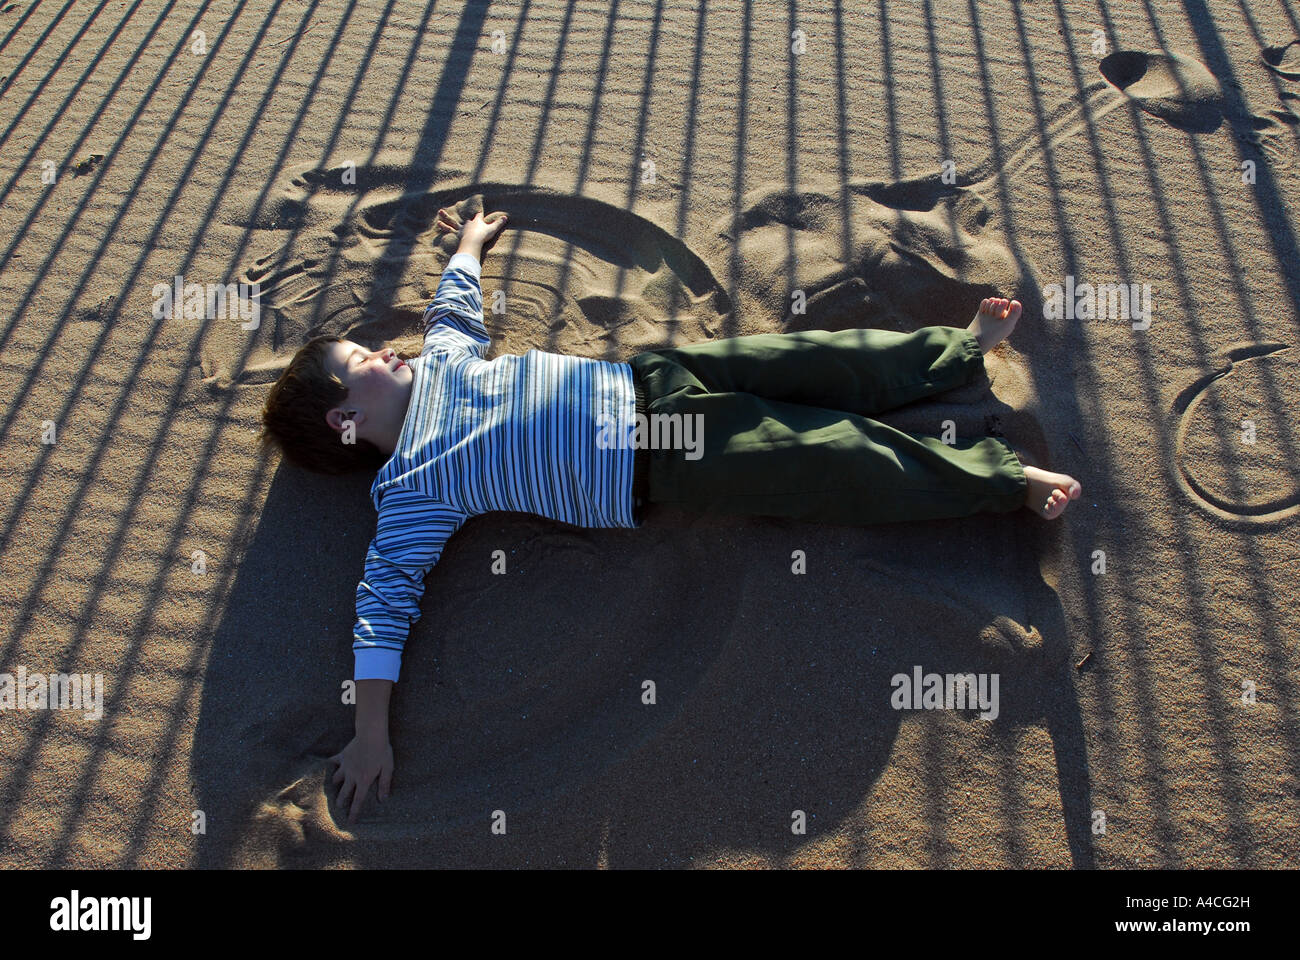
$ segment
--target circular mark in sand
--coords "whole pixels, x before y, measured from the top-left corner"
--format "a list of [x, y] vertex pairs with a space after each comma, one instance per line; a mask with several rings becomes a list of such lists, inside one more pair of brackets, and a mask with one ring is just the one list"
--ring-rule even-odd
[[1223, 116], [1223, 94], [1219, 83], [1206, 67], [1197, 60], [1175, 52], [1158, 50], [1149, 52], [1117, 51], [1104, 58], [1100, 64], [1100, 71], [1107, 80], [1135, 102], [1142, 110], [1188, 132], [1210, 132], [1218, 128]]
[[1300, 482], [1295, 462], [1295, 398], [1300, 392], [1300, 365], [1284, 343], [1241, 344], [1226, 351], [1224, 366], [1194, 382], [1180, 394], [1172, 409], [1179, 418], [1175, 444], [1176, 479], [1183, 492], [1198, 506], [1220, 519], [1259, 526], [1286, 520], [1300, 514]]

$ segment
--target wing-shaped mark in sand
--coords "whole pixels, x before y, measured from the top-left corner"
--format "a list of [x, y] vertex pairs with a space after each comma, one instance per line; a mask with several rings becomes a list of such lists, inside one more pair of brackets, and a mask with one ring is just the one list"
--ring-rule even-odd
[[[1292, 451], [1284, 443], [1296, 421], [1295, 398], [1300, 390], [1300, 366], [1293, 354], [1281, 355], [1290, 348], [1279, 342], [1236, 345], [1224, 352], [1224, 365], [1184, 388], [1172, 406], [1178, 420], [1175, 448], [1176, 478], [1180, 488], [1197, 505], [1220, 519], [1260, 526], [1286, 520], [1300, 513], [1300, 484]], [[1242, 423], [1246, 419], [1254, 424], [1253, 442], [1247, 442]], [[1279, 409], [1272, 398], [1278, 394], [1290, 401], [1290, 408]]]
[[[741, 212], [716, 222], [711, 261], [736, 263], [738, 306], [741, 316], [767, 315], [783, 329], [874, 327], [907, 330], [927, 325], [965, 325], [958, 319], [989, 295], [1017, 296], [1030, 309], [1042, 302], [1029, 265], [1021, 262], [986, 227], [991, 214], [975, 190], [943, 183], [938, 175], [893, 183], [859, 181], [846, 184], [847, 212], [833, 190], [792, 192], [779, 187], [749, 193]], [[808, 301], [805, 313], [792, 314], [789, 292], [802, 289]]]
[[[428, 192], [404, 193], [400, 164], [380, 163], [356, 169], [355, 186], [345, 183], [345, 169], [291, 168], [267, 212], [235, 216], [231, 222], [254, 230], [253, 248], [269, 250], [248, 264], [239, 280], [260, 283], [262, 315], [249, 360], [236, 370], [248, 343], [233, 332], [213, 340], [202, 357], [202, 373], [212, 387], [272, 382], [303, 343], [320, 334], [346, 336], [368, 346], [393, 340], [405, 352], [418, 354], [421, 317], [457, 240], [436, 230], [436, 214], [441, 207], [455, 207], [465, 219], [482, 209], [507, 211], [511, 218], [482, 271], [485, 317], [497, 353], [522, 353], [531, 348], [614, 359], [663, 340], [663, 324], [670, 319], [690, 340], [715, 337], [719, 318], [731, 310], [730, 300], [706, 264], [682, 242], [645, 218], [599, 200], [535, 187], [495, 183], [466, 183]], [[505, 291], [505, 313], [493, 313], [495, 291]]]

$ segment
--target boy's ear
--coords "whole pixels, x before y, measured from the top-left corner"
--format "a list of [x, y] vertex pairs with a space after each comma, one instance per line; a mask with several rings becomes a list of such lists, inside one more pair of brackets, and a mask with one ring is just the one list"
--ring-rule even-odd
[[331, 428], [340, 434], [344, 431], [346, 421], [351, 419], [358, 429], [365, 420], [364, 412], [335, 407], [328, 411], [326, 415], [326, 421]]

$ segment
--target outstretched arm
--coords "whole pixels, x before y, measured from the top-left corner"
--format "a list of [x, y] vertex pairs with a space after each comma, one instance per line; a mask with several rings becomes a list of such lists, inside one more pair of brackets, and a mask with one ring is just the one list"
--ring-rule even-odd
[[482, 296], [480, 281], [482, 252], [502, 230], [508, 215], [497, 211], [485, 219], [479, 214], [467, 223], [461, 223], [453, 208], [443, 208], [438, 215], [439, 230], [459, 232], [460, 239], [458, 248], [445, 267], [434, 297], [425, 312], [423, 355], [437, 350], [457, 353], [466, 352], [481, 359], [485, 358], [491, 339], [484, 323]]
[[354, 739], [340, 753], [330, 759], [340, 764], [332, 782], [342, 784], [338, 799], [340, 809], [351, 801], [348, 822], [354, 824], [372, 783], [377, 783], [377, 799], [381, 802], [389, 796], [394, 763], [388, 731], [388, 710], [393, 681], [384, 679], [357, 680], [356, 722]]
[[355, 676], [357, 693], [354, 740], [330, 760], [340, 765], [332, 780], [342, 784], [338, 800], [341, 809], [352, 797], [348, 821], [354, 824], [372, 783], [377, 783], [377, 795], [380, 802], [388, 797], [394, 764], [388, 728], [389, 698], [400, 669], [401, 654], [411, 626], [420, 616], [419, 604], [426, 576], [439, 559], [445, 543], [467, 519], [467, 514], [410, 490], [395, 486], [381, 495], [377, 532], [367, 553], [365, 576], [357, 588], [357, 619], [354, 629]]

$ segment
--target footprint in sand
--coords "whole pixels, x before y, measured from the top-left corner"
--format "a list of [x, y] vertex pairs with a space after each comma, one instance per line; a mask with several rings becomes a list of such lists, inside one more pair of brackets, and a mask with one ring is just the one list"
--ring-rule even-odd
[[1212, 73], [1199, 61], [1177, 52], [1156, 50], [1147, 52], [1119, 51], [1106, 56], [1099, 65], [1104, 77], [1146, 112], [1188, 132], [1201, 133], [1216, 130], [1223, 119], [1224, 103], [1222, 88]]
[[1300, 115], [1296, 111], [1300, 104], [1300, 96], [1290, 93], [1282, 93], [1283, 107], [1258, 114], [1251, 114], [1240, 122], [1233, 122], [1234, 133], [1239, 141], [1266, 157], [1273, 169], [1287, 169], [1295, 163], [1296, 128], [1300, 123]]
[[1184, 389], [1172, 407], [1179, 420], [1175, 445], [1176, 479], [1184, 493], [1198, 506], [1220, 519], [1253, 525], [1269, 524], [1289, 519], [1300, 513], [1300, 481], [1294, 458], [1297, 447], [1295, 397], [1300, 394], [1300, 363], [1285, 343], [1240, 344], [1225, 351], [1222, 366]]
[[1300, 80], [1300, 40], [1292, 40], [1285, 44], [1265, 48], [1261, 53], [1262, 58], [1267, 66], [1278, 75], [1289, 80]]
[[[719, 319], [730, 310], [730, 300], [706, 264], [684, 244], [648, 220], [598, 200], [534, 187], [471, 182], [428, 192], [404, 192], [401, 165], [379, 163], [355, 170], [355, 186], [344, 184], [345, 169], [292, 168], [271, 202], [259, 213], [232, 217], [229, 223], [254, 232], [251, 248], [268, 251], [249, 264], [238, 280], [260, 284], [261, 321], [251, 345], [230, 330], [210, 340], [201, 358], [201, 373], [211, 388], [273, 382], [302, 343], [319, 334], [346, 336], [369, 346], [388, 341], [417, 354], [420, 346], [420, 320], [457, 241], [436, 229], [437, 210], [452, 205], [466, 220], [482, 209], [508, 211], [510, 228], [499, 238], [483, 270], [484, 307], [495, 353], [522, 353], [531, 348], [612, 359], [664, 342], [664, 324], [671, 321], [686, 340], [717, 337]], [[493, 295], [504, 291], [506, 312], [493, 314]]]
[[[1213, 132], [1227, 118], [1237, 139], [1266, 158], [1274, 169], [1289, 168], [1295, 161], [1295, 128], [1300, 122], [1296, 106], [1300, 96], [1287, 92], [1281, 93], [1282, 108], [1259, 113], [1243, 114], [1229, 110], [1222, 86], [1201, 62], [1175, 51], [1118, 51], [1102, 59], [1100, 69], [1106, 79], [1147, 113], [1160, 118], [1177, 128], [1194, 133]], [[1267, 48], [1263, 53], [1264, 61], [1280, 75], [1289, 79], [1300, 79], [1300, 47], [1295, 42], [1283, 46]]]

